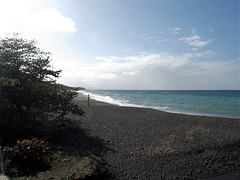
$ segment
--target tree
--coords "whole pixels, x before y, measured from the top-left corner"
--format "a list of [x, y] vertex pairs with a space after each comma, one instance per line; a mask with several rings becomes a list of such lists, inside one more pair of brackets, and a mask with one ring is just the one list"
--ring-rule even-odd
[[50, 64], [50, 53], [41, 51], [40, 49], [36, 47], [36, 40], [28, 40], [21, 38], [16, 34], [12, 37], [8, 37], [4, 39], [0, 39], [0, 88], [1, 108], [10, 112], [16, 112], [18, 117], [25, 120], [30, 118], [34, 118], [39, 115], [49, 112], [57, 112], [61, 120], [68, 113], [71, 111], [80, 115], [84, 115], [84, 111], [76, 105], [72, 103], [72, 100], [77, 94], [64, 88], [63, 88], [56, 84], [56, 77], [57, 79], [62, 71], [54, 71]]

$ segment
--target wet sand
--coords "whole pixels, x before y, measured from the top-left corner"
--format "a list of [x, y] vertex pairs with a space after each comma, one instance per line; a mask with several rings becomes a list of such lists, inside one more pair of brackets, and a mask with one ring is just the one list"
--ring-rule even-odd
[[[89, 135], [100, 138], [109, 148], [105, 153], [101, 152], [102, 157], [107, 161], [109, 171], [113, 175], [113, 179], [195, 179], [211, 178], [223, 174], [240, 171], [240, 119], [236, 119], [213, 117], [178, 114], [170, 113], [152, 109], [116, 106], [90, 99], [90, 106], [88, 106], [87, 97], [79, 93], [79, 96], [75, 99], [80, 106], [85, 108], [88, 111], [84, 117], [79, 117], [82, 128], [86, 130]], [[235, 174], [230, 177], [237, 177]]]

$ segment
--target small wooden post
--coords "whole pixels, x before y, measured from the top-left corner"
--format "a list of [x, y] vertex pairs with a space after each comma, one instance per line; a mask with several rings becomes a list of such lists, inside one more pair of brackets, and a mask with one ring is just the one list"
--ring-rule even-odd
[[89, 107], [89, 102], [90, 98], [89, 97], [89, 93], [88, 96], [88, 105]]

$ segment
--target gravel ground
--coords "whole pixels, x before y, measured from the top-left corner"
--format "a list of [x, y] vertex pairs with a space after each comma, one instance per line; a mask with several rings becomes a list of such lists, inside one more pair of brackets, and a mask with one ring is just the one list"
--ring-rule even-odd
[[86, 130], [90, 136], [97, 137], [103, 140], [109, 149], [100, 153], [108, 164], [109, 171], [112, 175], [112, 179], [150, 179], [154, 180], [163, 179], [198, 179], [211, 178], [223, 174], [240, 171], [240, 119], [232, 119], [213, 117], [197, 116], [169, 113], [151, 109], [127, 107], [121, 107], [99, 102], [94, 100], [90, 100], [90, 106], [87, 106], [87, 97], [80, 94], [76, 99], [80, 106], [84, 107], [87, 111], [86, 115], [78, 118], [82, 124], [82, 128]]

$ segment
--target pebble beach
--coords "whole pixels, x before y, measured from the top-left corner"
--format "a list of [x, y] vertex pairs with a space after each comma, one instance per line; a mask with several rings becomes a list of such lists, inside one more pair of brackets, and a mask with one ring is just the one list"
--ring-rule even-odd
[[98, 137], [109, 148], [100, 154], [107, 163], [107, 167], [113, 179], [204, 179], [217, 179], [227, 177], [226, 174], [232, 173], [230, 179], [238, 178], [240, 167], [240, 119], [223, 118], [215, 117], [188, 115], [170, 113], [152, 109], [129, 107], [122, 107], [101, 102], [90, 99], [88, 107], [88, 98], [80, 93], [75, 101], [87, 111], [84, 117], [78, 118], [81, 123], [81, 128], [87, 132], [89, 136]]

